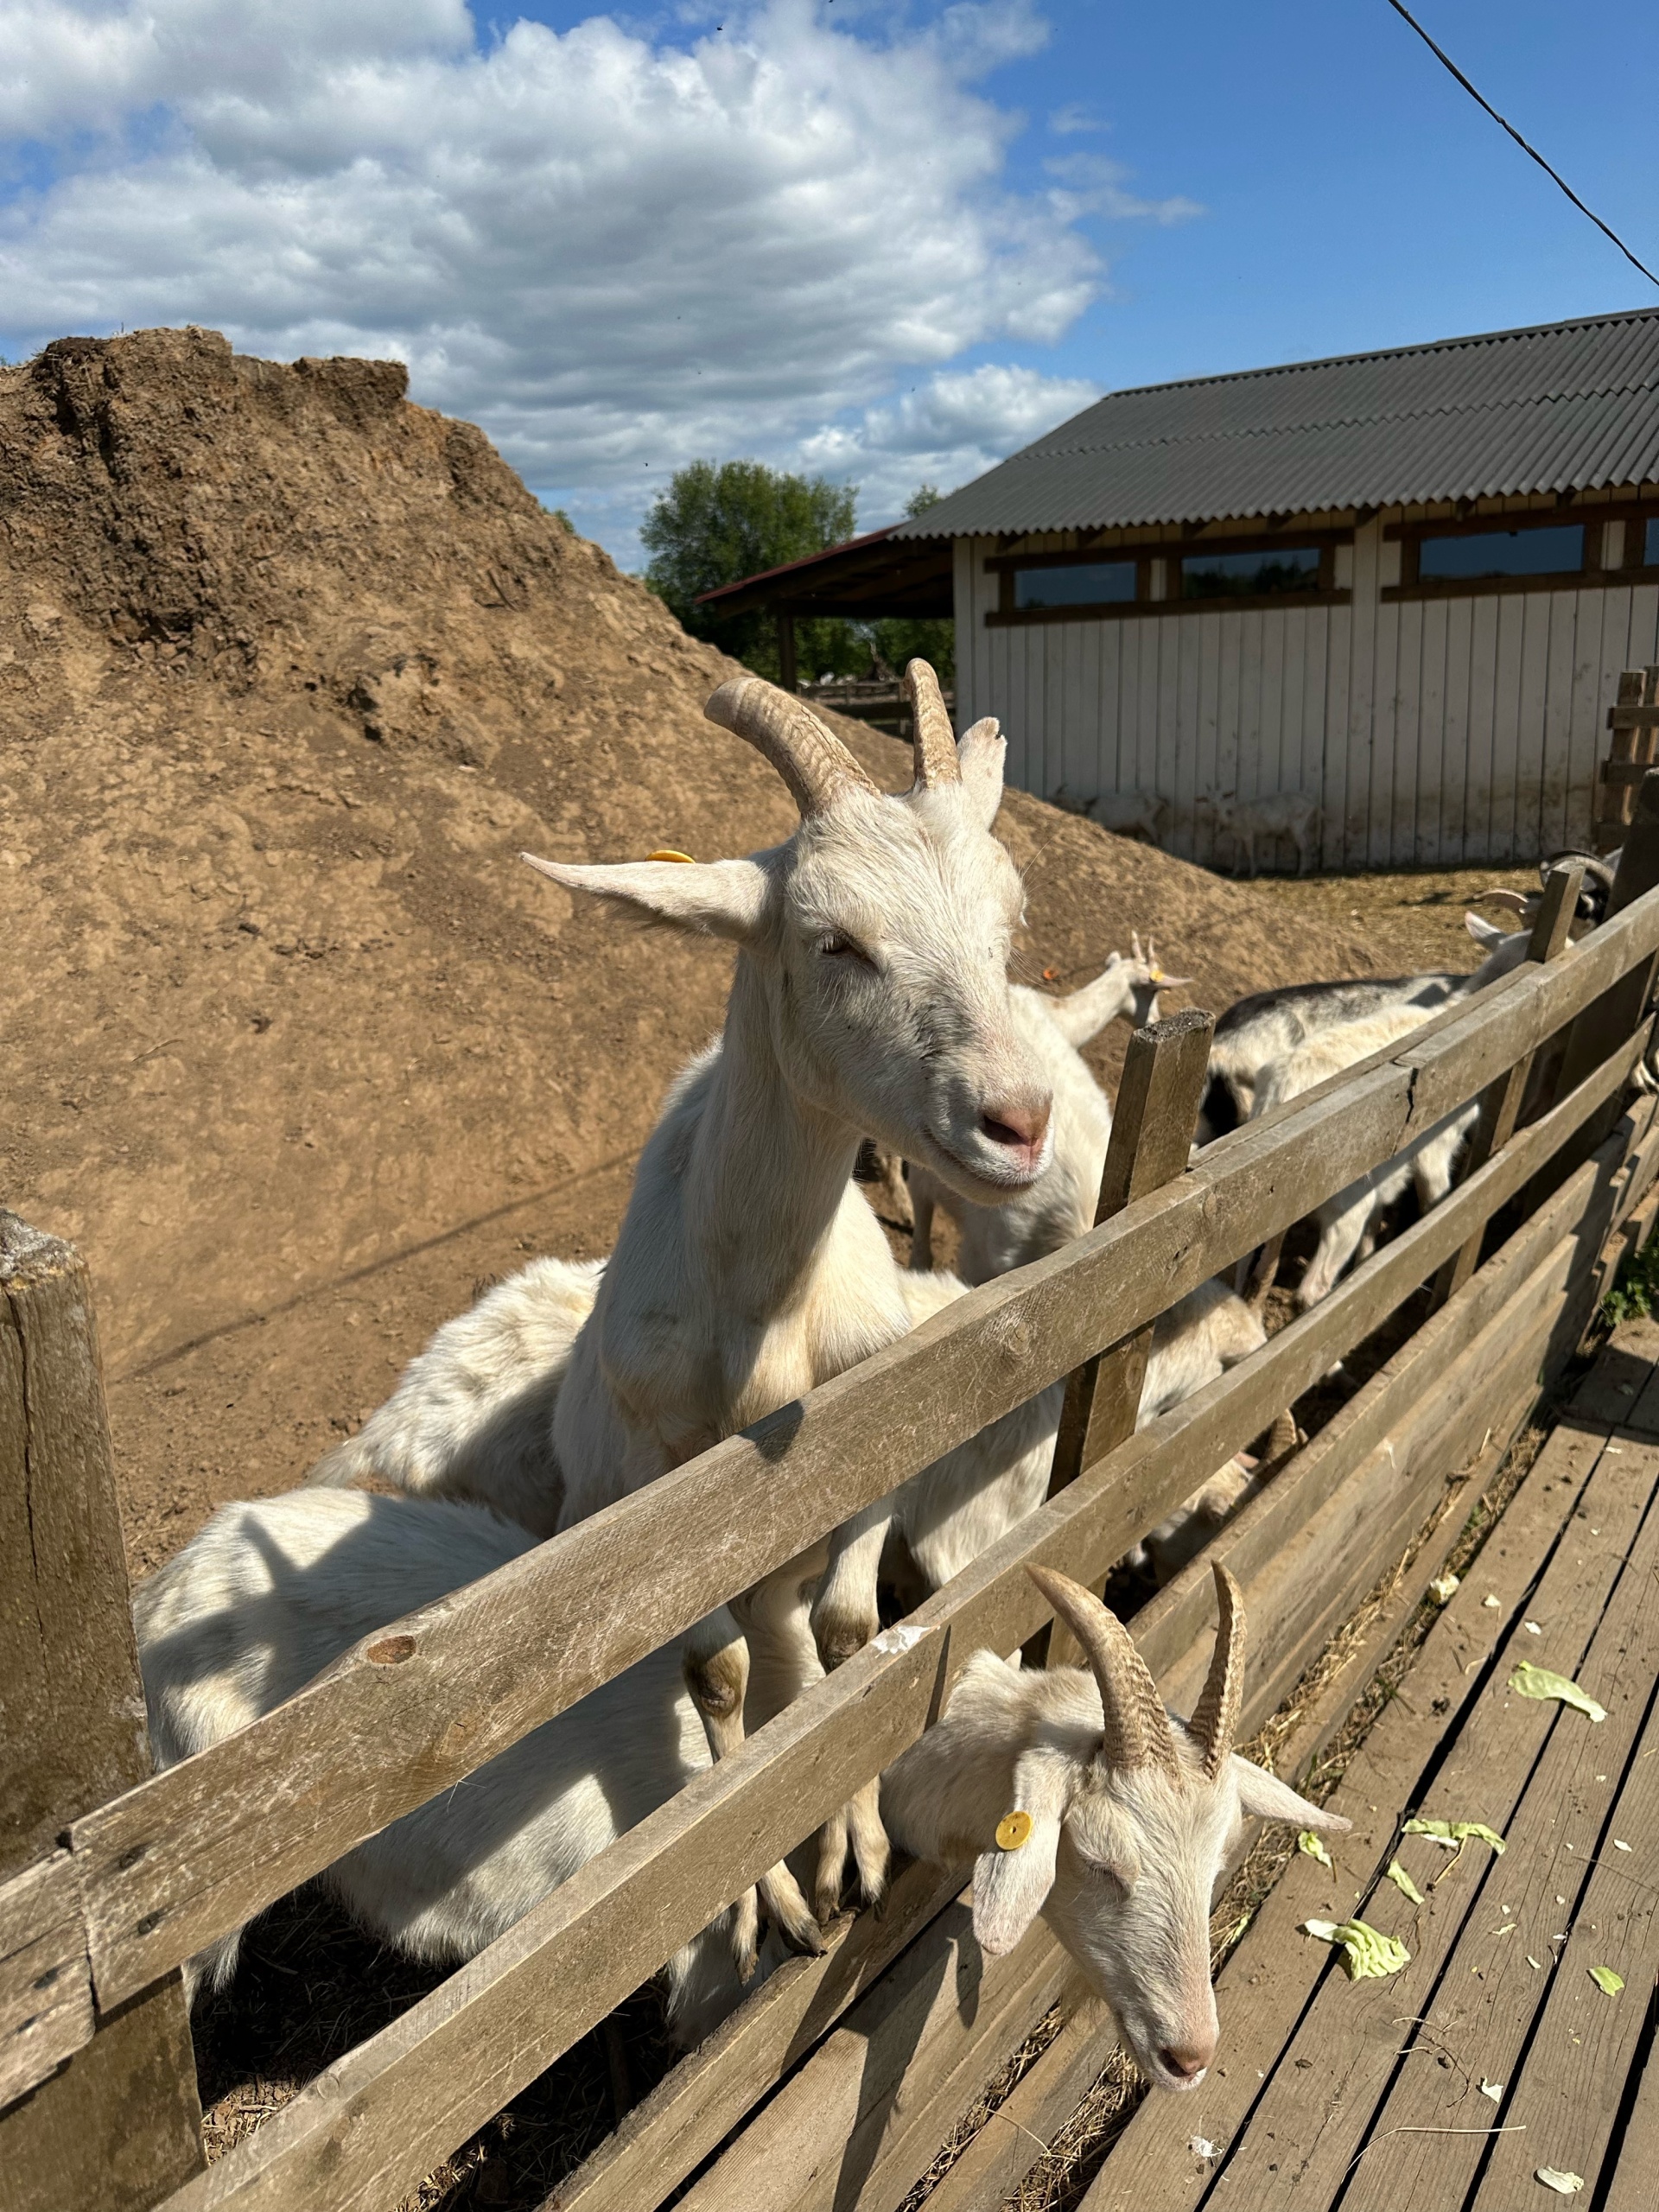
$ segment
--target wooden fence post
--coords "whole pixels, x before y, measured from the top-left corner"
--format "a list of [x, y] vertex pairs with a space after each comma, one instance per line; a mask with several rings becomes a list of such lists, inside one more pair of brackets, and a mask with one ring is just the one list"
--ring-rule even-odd
[[[1467, 1180], [1508, 1144], [1513, 1135], [1536, 1054], [1529, 1052], [1486, 1091], [1482, 1100], [1480, 1120], [1470, 1142], [1460, 1180]], [[1526, 957], [1528, 963], [1548, 963], [1566, 950], [1585, 871], [1580, 864], [1551, 869], [1530, 936]], [[1484, 1224], [1439, 1273], [1432, 1297], [1434, 1311], [1461, 1289], [1477, 1268], [1487, 1226]]]
[[1632, 819], [1640, 767], [1653, 763], [1659, 753], [1659, 664], [1623, 672], [1618, 680], [1616, 706], [1609, 709], [1607, 720], [1611, 734], [1608, 759], [1598, 774], [1599, 810], [1592, 835], [1598, 849], [1606, 850], [1618, 845]]
[[[83, 1261], [72, 1248], [0, 1211], [0, 1882], [47, 1859], [68, 1823], [143, 1781], [151, 1772], [99, 1363]], [[6, 2212], [143, 2212], [204, 2165], [193, 2050], [181, 1979], [175, 1971], [94, 2020], [92, 2038], [0, 2113], [0, 2163]]]
[[[1214, 1016], [1195, 1008], [1134, 1033], [1127, 1052], [1094, 1219], [1096, 1226], [1185, 1171], [1207, 1076]], [[1149, 1325], [1080, 1364], [1069, 1377], [1047, 1494], [1052, 1497], [1134, 1432], [1154, 1325]], [[1071, 1663], [1077, 1656], [1074, 1638], [1057, 1622], [1048, 1646], [1048, 1664]]]
[[[1640, 962], [1576, 1016], [1569, 1029], [1553, 1098], [1561, 1100], [1608, 1058], [1643, 1023], [1652, 999], [1658, 954]], [[1605, 918], [1610, 919], [1659, 883], [1659, 766], [1644, 774], [1609, 896]], [[1616, 1097], [1594, 1114], [1524, 1195], [1529, 1211], [1589, 1157], [1608, 1135], [1622, 1109]]]

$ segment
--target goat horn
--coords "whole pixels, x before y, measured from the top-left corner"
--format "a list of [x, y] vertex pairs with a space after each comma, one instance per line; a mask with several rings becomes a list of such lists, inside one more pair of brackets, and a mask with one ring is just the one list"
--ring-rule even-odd
[[1206, 1681], [1188, 1726], [1200, 1747], [1203, 1774], [1214, 1781], [1230, 1753], [1241, 1710], [1245, 1651], [1245, 1627], [1242, 1595], [1237, 1582], [1228, 1568], [1218, 1561], [1213, 1567], [1219, 1615], [1217, 1640]]
[[1489, 905], [1519, 912], [1526, 912], [1536, 901], [1536, 894], [1524, 894], [1507, 887], [1492, 887], [1478, 893], [1476, 904]]
[[1169, 1718], [1151, 1675], [1123, 1624], [1090, 1592], [1058, 1571], [1029, 1566], [1027, 1571], [1042, 1595], [1072, 1632], [1087, 1657], [1101, 1694], [1103, 1727], [1100, 1758], [1108, 1768], [1125, 1772], [1154, 1764], [1175, 1769], [1179, 1758]]
[[912, 658], [906, 668], [904, 684], [912, 709], [915, 789], [960, 783], [961, 771], [954, 733], [934, 670], [925, 660]]
[[744, 739], [770, 762], [788, 786], [803, 817], [823, 811], [837, 796], [854, 789], [874, 792], [878, 789], [844, 743], [799, 702], [760, 677], [747, 675], [720, 685], [704, 706], [705, 717]]

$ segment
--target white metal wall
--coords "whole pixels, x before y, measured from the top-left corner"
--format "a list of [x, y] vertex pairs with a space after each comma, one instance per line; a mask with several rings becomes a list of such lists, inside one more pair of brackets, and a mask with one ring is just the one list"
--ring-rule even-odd
[[[1322, 805], [1323, 865], [1331, 868], [1526, 862], [1591, 831], [1595, 767], [1606, 751], [1605, 715], [1621, 670], [1659, 660], [1659, 584], [1382, 602], [1378, 591], [1398, 578], [1398, 547], [1382, 539], [1386, 514], [1363, 527], [1338, 555], [1337, 583], [1352, 588], [1352, 604], [986, 627], [984, 614], [997, 605], [998, 581], [982, 568], [995, 540], [958, 541], [955, 579], [959, 721], [995, 713], [1008, 737], [1010, 780], [1044, 797], [1155, 789], [1173, 803], [1166, 848], [1205, 862], [1212, 858], [1210, 818], [1193, 805], [1203, 791], [1307, 791]], [[1258, 865], [1294, 866], [1287, 841], [1276, 855], [1258, 844]]]

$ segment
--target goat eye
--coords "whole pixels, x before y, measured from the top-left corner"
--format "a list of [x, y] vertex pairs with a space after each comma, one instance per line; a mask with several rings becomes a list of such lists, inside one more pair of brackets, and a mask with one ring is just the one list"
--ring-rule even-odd
[[863, 950], [849, 938], [838, 933], [830, 932], [820, 938], [817, 948], [820, 955], [827, 958], [855, 962], [868, 966], [874, 964]]

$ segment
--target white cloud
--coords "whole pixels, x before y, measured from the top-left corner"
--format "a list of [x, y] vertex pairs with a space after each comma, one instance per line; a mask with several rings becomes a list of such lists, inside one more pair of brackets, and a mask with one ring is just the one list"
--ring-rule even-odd
[[942, 370], [894, 402], [867, 408], [852, 422], [829, 426], [802, 441], [802, 456], [808, 466], [839, 478], [853, 478], [861, 485], [861, 524], [867, 528], [898, 515], [908, 494], [923, 480], [947, 489], [967, 480], [1098, 397], [1099, 387], [1083, 380], [1046, 376], [1033, 369], [988, 364], [969, 370]]
[[[0, 292], [9, 351], [64, 333], [194, 321], [220, 327], [245, 351], [397, 355], [409, 362], [416, 397], [481, 422], [527, 480], [626, 512], [688, 457], [747, 453], [781, 461], [842, 452], [874, 478], [912, 449], [945, 482], [958, 480], [1089, 393], [1022, 370], [941, 371], [969, 348], [1053, 341], [1101, 290], [1104, 270], [1080, 223], [1098, 212], [1173, 219], [1191, 203], [1135, 201], [1117, 169], [1061, 168], [1043, 192], [1016, 194], [1004, 179], [1005, 147], [1019, 123], [972, 88], [984, 72], [1047, 35], [1029, 0], [948, 8], [928, 29], [888, 30], [889, 15], [790, 0], [735, 6], [718, 32], [652, 41], [598, 16], [561, 35], [524, 20], [490, 43], [457, 0], [0, 0], [0, 144], [12, 147], [14, 188], [0, 203]], [[886, 403], [901, 377], [923, 395]]]
[[1055, 179], [1058, 188], [1052, 196], [1055, 209], [1064, 219], [1073, 219], [1085, 213], [1099, 214], [1109, 219], [1148, 219], [1166, 226], [1204, 213], [1201, 204], [1179, 194], [1152, 201], [1124, 189], [1129, 172], [1121, 164], [1091, 153], [1078, 153], [1049, 159], [1044, 165], [1046, 172]]
[[1084, 103], [1066, 103], [1051, 113], [1048, 118], [1048, 128], [1054, 136], [1065, 136], [1098, 131], [1106, 127]]

